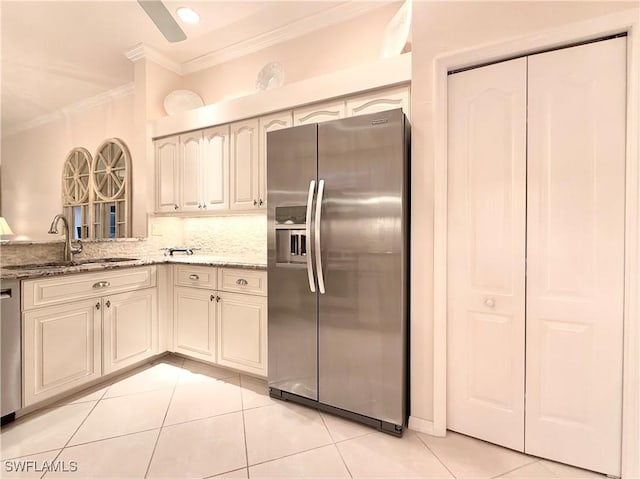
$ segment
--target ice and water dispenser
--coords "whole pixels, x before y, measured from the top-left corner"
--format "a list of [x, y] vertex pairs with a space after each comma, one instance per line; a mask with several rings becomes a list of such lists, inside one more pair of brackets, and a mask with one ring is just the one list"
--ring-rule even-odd
[[279, 265], [294, 265], [306, 262], [309, 239], [306, 234], [305, 226], [306, 206], [289, 206], [285, 207], [275, 207], [275, 214], [276, 242], [276, 263]]

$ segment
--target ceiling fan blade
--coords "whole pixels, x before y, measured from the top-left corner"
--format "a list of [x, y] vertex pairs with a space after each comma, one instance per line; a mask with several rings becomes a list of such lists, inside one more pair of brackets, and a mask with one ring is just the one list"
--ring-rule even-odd
[[139, 5], [141, 6], [157, 27], [169, 42], [179, 42], [187, 39], [186, 35], [165, 6], [160, 0], [138, 0]]

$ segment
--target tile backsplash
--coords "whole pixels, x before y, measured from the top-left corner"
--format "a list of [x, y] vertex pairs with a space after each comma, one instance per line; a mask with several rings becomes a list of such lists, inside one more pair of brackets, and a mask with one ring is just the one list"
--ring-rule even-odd
[[[83, 252], [77, 258], [124, 257], [142, 258], [162, 254], [161, 249], [165, 247], [185, 245], [201, 248], [198, 254], [207, 255], [228, 255], [237, 257], [245, 255], [252, 258], [264, 258], [265, 263], [267, 255], [266, 234], [266, 215], [245, 215], [187, 218], [165, 217], [150, 217], [149, 234], [148, 238], [136, 238], [114, 241], [83, 241]], [[0, 261], [2, 265], [28, 264], [63, 260], [63, 242], [58, 238], [50, 242], [37, 242], [5, 243], [0, 245]]]

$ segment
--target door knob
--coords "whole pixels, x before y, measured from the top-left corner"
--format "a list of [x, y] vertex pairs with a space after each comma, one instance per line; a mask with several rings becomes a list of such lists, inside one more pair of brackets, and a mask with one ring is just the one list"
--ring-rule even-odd
[[495, 300], [492, 298], [486, 298], [484, 301], [484, 303], [487, 307], [492, 308], [495, 306]]

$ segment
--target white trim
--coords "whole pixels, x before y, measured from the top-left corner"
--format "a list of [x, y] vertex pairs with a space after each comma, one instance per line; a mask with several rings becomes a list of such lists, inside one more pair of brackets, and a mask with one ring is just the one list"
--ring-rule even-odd
[[73, 104], [66, 106], [47, 114], [39, 116], [25, 123], [3, 130], [2, 137], [4, 138], [38, 127], [53, 122], [67, 118], [72, 115], [87, 111], [112, 101], [115, 99], [133, 94], [135, 89], [133, 83], [128, 83], [85, 99]]
[[268, 114], [311, 103], [328, 101], [333, 98], [337, 98], [384, 87], [409, 83], [411, 79], [411, 52], [395, 57], [288, 84], [278, 88], [220, 102], [156, 120], [152, 125], [152, 138], [157, 138]]
[[431, 435], [439, 435], [435, 433], [434, 422], [430, 421], [420, 418], [414, 416], [410, 416], [408, 423], [408, 428], [415, 431]]
[[640, 315], [638, 297], [640, 262], [639, 243], [640, 235], [638, 217], [640, 212], [639, 197], [639, 158], [638, 131], [640, 126], [638, 98], [640, 79], [638, 54], [640, 47], [638, 9], [631, 9], [521, 38], [482, 46], [436, 57], [434, 71], [435, 141], [434, 186], [434, 356], [433, 415], [434, 433], [440, 435], [446, 430], [447, 318], [447, 262], [447, 71], [526, 54], [572, 43], [589, 40], [617, 33], [627, 32], [628, 49], [626, 195], [625, 293], [623, 395], [622, 478], [640, 478], [640, 385], [638, 379], [640, 372]]
[[272, 46], [276, 44], [302, 36], [312, 32], [347, 20], [364, 14], [392, 2], [386, 0], [373, 3], [365, 2], [345, 2], [332, 7], [273, 30], [217, 50], [188, 61], [182, 64], [183, 74], [191, 74]]
[[143, 43], [139, 43], [129, 50], [124, 52], [124, 54], [130, 61], [135, 62], [143, 58], [148, 59], [179, 75], [183, 75], [183, 66], [178, 62], [174, 61], [159, 51]]

